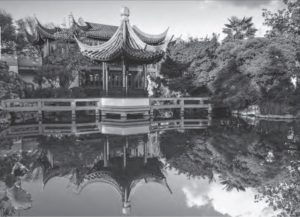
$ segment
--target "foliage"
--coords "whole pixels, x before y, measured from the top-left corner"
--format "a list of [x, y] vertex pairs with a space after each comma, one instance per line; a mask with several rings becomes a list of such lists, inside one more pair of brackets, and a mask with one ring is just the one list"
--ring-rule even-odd
[[227, 36], [220, 44], [216, 35], [211, 38], [200, 39], [178, 40], [169, 44], [165, 61], [162, 65], [161, 74], [167, 79], [166, 83], [171, 90], [176, 90], [181, 92], [185, 95], [199, 95], [204, 94], [212, 96], [215, 103], [220, 106], [224, 106], [234, 109], [242, 109], [246, 108], [250, 105], [259, 105], [265, 114], [271, 113], [276, 114], [298, 113], [300, 106], [297, 99], [299, 96], [297, 82], [293, 84], [290, 78], [299, 79], [300, 66], [299, 49], [300, 38], [298, 32], [299, 28], [300, 0], [293, 1], [283, 0], [287, 8], [274, 13], [263, 9], [263, 16], [265, 20], [265, 24], [271, 28], [266, 37], [254, 38], [256, 30], [253, 25], [252, 18], [245, 17], [241, 19], [234, 17], [230, 18], [223, 31]]
[[0, 21], [2, 45], [2, 52], [6, 53], [10, 53], [14, 50], [16, 39], [16, 30], [14, 25], [13, 24], [13, 20], [10, 14], [3, 10], [0, 10]]
[[27, 17], [17, 20], [16, 19], [16, 24], [18, 33], [17, 42], [17, 50], [19, 51], [19, 55], [24, 55], [32, 57], [36, 57], [41, 56], [41, 51], [39, 47], [37, 46], [32, 45], [29, 39], [28, 38], [28, 34], [35, 35], [36, 33], [36, 21], [34, 17], [27, 16]]
[[[190, 64], [175, 78], [169, 78], [169, 74], [162, 70], [163, 75], [168, 78], [167, 84], [171, 89], [179, 91], [186, 95], [201, 95], [200, 91], [204, 94], [211, 94], [216, 104], [222, 106], [226, 106], [232, 109], [242, 109], [254, 104], [263, 106], [267, 103], [277, 103], [283, 106], [280, 113], [295, 112], [299, 107], [298, 102], [296, 99], [299, 93], [298, 89], [290, 81], [291, 77], [299, 77], [299, 51], [298, 49], [300, 40], [298, 36], [279, 36], [275, 38], [249, 38], [245, 40], [225, 40], [220, 45], [215, 38], [203, 41], [195, 40], [191, 40], [188, 42], [181, 42], [173, 44], [169, 47], [169, 58], [180, 63]], [[189, 52], [190, 58], [187, 57]], [[166, 66], [169, 63], [165, 62]]]
[[0, 99], [19, 98], [24, 97], [28, 91], [32, 88], [32, 86], [22, 80], [18, 75], [14, 73], [9, 71], [9, 68], [6, 62], [2, 61], [0, 61]]
[[167, 54], [165, 62], [163, 62], [161, 69], [161, 73], [164, 77], [168, 79], [168, 85], [172, 91], [173, 90], [180, 91], [189, 95], [193, 95], [193, 92], [197, 92], [198, 89], [201, 89], [206, 86], [209, 71], [211, 71], [215, 66], [215, 51], [219, 45], [218, 39], [217, 35], [213, 35], [212, 38], [196, 39], [191, 38], [189, 41], [178, 40], [174, 43], [170, 43], [167, 50]]
[[292, 34], [299, 35], [300, 33], [300, 1], [298, 0], [283, 0], [284, 5], [285, 3], [285, 8], [276, 12], [272, 12], [265, 9], [263, 10], [263, 14], [262, 14], [265, 19], [265, 25], [266, 25], [272, 28], [267, 32], [267, 36], [271, 37], [275, 37], [279, 35], [287, 35]]
[[58, 50], [56, 50], [49, 55], [44, 61], [40, 69], [37, 73], [34, 78], [34, 82], [35, 82], [41, 86], [44, 84], [49, 86], [52, 88], [58, 87], [65, 88], [69, 88], [72, 83], [76, 78], [81, 71], [87, 70], [87, 66], [93, 64], [86, 59], [78, 52], [73, 48], [69, 48], [68, 52], [63, 54]]
[[227, 24], [225, 24], [225, 28], [223, 28], [223, 33], [225, 33], [227, 35], [225, 39], [223, 39], [227, 41], [232, 40], [238, 40], [250, 38], [254, 37], [257, 30], [253, 27], [254, 25], [252, 21], [252, 17], [244, 17], [241, 19], [240, 19], [235, 16], [234, 16], [227, 20], [230, 22]]

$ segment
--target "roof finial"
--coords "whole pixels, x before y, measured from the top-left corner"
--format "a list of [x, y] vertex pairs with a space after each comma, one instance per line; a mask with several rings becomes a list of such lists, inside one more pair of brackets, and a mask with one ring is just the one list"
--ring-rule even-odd
[[130, 13], [130, 11], [128, 7], [124, 6], [125, 7], [122, 7], [120, 11], [121, 13], [121, 17], [124, 21], [124, 19], [128, 20]]

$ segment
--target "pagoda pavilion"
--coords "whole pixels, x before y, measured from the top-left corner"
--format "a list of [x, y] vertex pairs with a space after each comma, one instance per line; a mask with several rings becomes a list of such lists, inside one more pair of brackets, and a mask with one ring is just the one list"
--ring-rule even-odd
[[157, 63], [164, 57], [166, 46], [166, 38], [168, 29], [162, 33], [157, 35], [152, 35], [145, 33], [135, 26], [131, 26], [129, 22], [129, 9], [125, 7], [121, 9], [121, 24], [118, 26], [113, 26], [82, 21], [79, 24], [71, 15], [71, 24], [69, 28], [48, 28], [44, 26], [37, 20], [36, 29], [36, 34], [32, 35], [27, 33], [27, 37], [30, 42], [41, 49], [43, 58], [48, 56], [52, 52], [58, 49], [62, 54], [71, 49], [79, 49], [82, 54], [94, 62], [94, 66], [90, 67], [90, 71], [79, 75], [78, 86], [96, 86], [101, 88], [107, 95], [110, 90], [118, 90], [127, 95], [129, 90], [138, 89], [145, 90], [147, 87], [147, 73], [157, 73], [159, 65]]

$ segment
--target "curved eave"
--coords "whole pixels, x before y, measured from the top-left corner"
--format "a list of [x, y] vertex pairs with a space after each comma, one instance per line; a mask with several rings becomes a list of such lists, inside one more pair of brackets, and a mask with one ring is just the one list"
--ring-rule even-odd
[[72, 168], [66, 167], [60, 167], [56, 168], [53, 168], [45, 171], [43, 175], [43, 185], [44, 189], [45, 187], [50, 180], [56, 177], [61, 177], [69, 173], [71, 169]]
[[165, 177], [157, 176], [153, 174], [143, 174], [142, 176], [138, 177], [134, 180], [132, 182], [129, 188], [128, 200], [130, 196], [130, 195], [135, 193], [138, 188], [142, 183], [143, 185], [142, 180], [144, 180], [146, 184], [147, 183], [151, 183], [158, 184], [167, 189], [170, 194], [172, 194], [173, 193], [170, 187], [167, 182]]
[[[118, 43], [113, 45], [108, 49], [101, 50], [87, 49], [81, 49], [82, 54], [87, 57], [95, 61], [104, 62], [111, 62], [120, 60], [122, 57], [128, 62], [138, 62], [142, 64], [146, 64], [155, 63], [161, 60], [165, 54], [164, 51], [158, 50], [160, 51], [149, 51], [145, 50], [133, 49], [134, 48], [128, 46], [122, 47], [121, 43]], [[81, 47], [80, 44], [79, 47]]]
[[163, 44], [166, 38], [168, 31], [169, 28], [166, 29], [163, 33], [156, 35], [148, 34], [140, 30], [138, 27], [134, 26], [132, 28], [133, 30], [141, 40], [145, 43], [149, 45], [159, 45]]
[[110, 185], [113, 186], [116, 191], [120, 194], [122, 194], [122, 188], [121, 186], [112, 175], [111, 172], [107, 171], [98, 171], [87, 175], [83, 178], [83, 182], [78, 186], [77, 193], [81, 194], [80, 193], [85, 189], [85, 187], [93, 183], [105, 183]]
[[72, 17], [72, 23], [73, 27], [82, 31], [86, 31], [92, 28], [91, 27], [88, 23], [85, 22], [86, 25], [84, 26], [81, 25], [76, 22], [73, 16]]
[[32, 35], [26, 30], [25, 29], [25, 34], [28, 41], [30, 43], [33, 45], [41, 45], [45, 43], [45, 42], [41, 37], [39, 33], [34, 33], [36, 34]]
[[55, 38], [54, 34], [60, 31], [61, 31], [61, 29], [57, 27], [51, 29], [47, 28], [42, 25], [41, 24], [36, 17], [37, 26], [36, 24], [36, 29], [39, 34], [40, 34], [42, 38], [45, 38], [55, 40]]
[[[130, 36], [130, 29], [128, 32], [128, 28], [130, 28], [127, 23], [123, 22], [115, 33], [110, 40], [100, 45], [91, 46], [85, 44], [81, 42], [76, 38], [75, 38], [79, 46], [81, 53], [85, 56], [95, 61], [104, 62], [109, 62], [118, 61], [124, 58], [128, 62], [138, 62], [142, 64], [146, 64], [158, 62], [162, 59], [164, 55], [164, 51], [161, 50], [149, 51], [145, 49], [142, 49], [141, 44], [135, 41], [134, 38], [136, 38], [135, 35]], [[123, 36], [123, 31], [125, 31], [128, 36], [126, 41], [124, 41]]]

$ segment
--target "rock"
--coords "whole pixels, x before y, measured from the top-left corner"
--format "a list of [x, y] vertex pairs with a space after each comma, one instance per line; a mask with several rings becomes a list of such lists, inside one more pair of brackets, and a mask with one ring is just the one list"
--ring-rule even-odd
[[7, 66], [6, 62], [0, 61], [0, 100], [3, 99], [20, 98], [24, 97], [25, 93], [26, 85], [27, 87], [26, 82], [25, 82], [19, 78], [17, 74], [10, 72], [9, 71], [8, 64]]
[[2, 111], [0, 109], [0, 132], [5, 129], [8, 128], [11, 122], [11, 117], [9, 113], [8, 112]]
[[0, 181], [0, 200], [2, 200], [5, 196], [6, 198], [6, 184], [2, 181]]
[[32, 204], [31, 195], [23, 189], [21, 187], [13, 186], [13, 187], [7, 190], [7, 196], [10, 200], [13, 207], [17, 210], [24, 210], [30, 208], [31, 208]]

